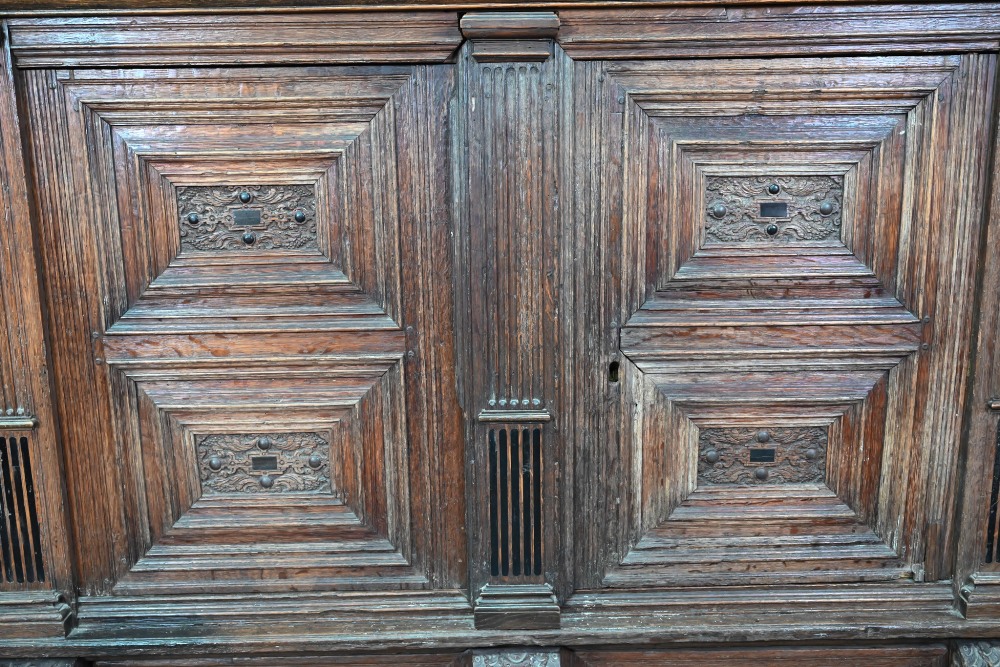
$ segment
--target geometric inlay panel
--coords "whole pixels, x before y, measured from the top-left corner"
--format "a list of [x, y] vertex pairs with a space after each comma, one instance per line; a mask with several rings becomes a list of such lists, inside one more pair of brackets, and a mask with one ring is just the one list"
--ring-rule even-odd
[[755, 429], [751, 428], [706, 428], [699, 433], [698, 480], [700, 484], [713, 485], [727, 484], [748, 485], [822, 482], [825, 478], [826, 456], [828, 437], [826, 427], [801, 427], [795, 428]]
[[203, 494], [307, 492], [330, 493], [329, 443], [316, 433], [274, 433], [270, 434], [215, 434], [202, 437], [198, 440], [198, 456]]
[[706, 245], [745, 242], [791, 243], [840, 240], [843, 176], [711, 176], [706, 179], [705, 205]]
[[189, 186], [177, 188], [177, 199], [180, 222], [181, 250], [186, 253], [213, 252], [245, 249], [290, 250], [317, 249], [316, 198], [314, 186], [308, 185], [257, 186]]

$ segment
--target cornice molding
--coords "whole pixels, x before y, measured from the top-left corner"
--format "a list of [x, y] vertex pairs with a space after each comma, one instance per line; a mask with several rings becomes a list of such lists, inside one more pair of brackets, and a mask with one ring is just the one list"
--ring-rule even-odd
[[17, 68], [148, 66], [152, 67], [175, 66], [297, 64], [437, 63], [448, 60], [462, 42], [457, 12], [356, 12], [352, 13], [292, 13], [150, 16], [118, 16], [42, 18], [13, 18], [8, 21], [9, 46]]
[[870, 55], [915, 52], [932, 53], [997, 50], [1000, 46], [1000, 3], [910, 4], [883, 5], [873, 4], [846, 6], [824, 5], [783, 6], [707, 7], [620, 9], [614, 12], [586, 9], [560, 11], [559, 43], [571, 58], [578, 59], [655, 59], [687, 57], [733, 57], [856, 54]]
[[[472, 9], [481, 5], [394, 6], [389, 3], [369, 6], [257, 8], [253, 10], [190, 10], [182, 0], [172, 9], [150, 14], [139, 11], [148, 3], [135, 2], [131, 12], [107, 11], [87, 17], [65, 10], [62, 16], [14, 16], [7, 20], [11, 52], [18, 68], [65, 67], [136, 67], [299, 64], [449, 63], [465, 38], [490, 46], [498, 43], [522, 45], [554, 38], [572, 59], [642, 59], [825, 55], [994, 51], [1000, 49], [1000, 3], [881, 4], [847, 5], [831, 2], [798, 6], [766, 3], [734, 8], [712, 2], [679, 7], [630, 3], [610, 4], [596, 10], [586, 3], [495, 5], [490, 11], [468, 13], [460, 21], [458, 9]], [[558, 12], [529, 12], [534, 7], [558, 8]], [[519, 11], [498, 11], [506, 6]]]
[[[233, 13], [312, 12], [405, 11], [513, 11], [534, 10], [704, 7], [733, 8], [733, 3], [726, 0], [613, 0], [607, 3], [596, 0], [458, 0], [421, 3], [417, 0], [349, 0], [345, 2], [314, 0], [0, 0], [0, 14], [7, 16], [49, 16], [130, 14]], [[831, 6], [855, 4], [855, 0], [811, 0], [809, 6]], [[788, 6], [788, 0], [757, 0], [749, 4], [760, 6]], [[893, 0], [871, 0], [869, 4], [894, 4]]]

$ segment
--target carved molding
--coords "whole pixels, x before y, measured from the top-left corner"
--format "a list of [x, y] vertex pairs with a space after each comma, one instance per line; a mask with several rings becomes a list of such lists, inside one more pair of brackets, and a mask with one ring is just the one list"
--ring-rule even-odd
[[1000, 663], [1000, 643], [993, 643], [985, 641], [977, 641], [975, 642], [958, 642], [952, 656], [952, 667], [997, 667]]
[[473, 667], [559, 667], [560, 663], [559, 651], [509, 651], [498, 653], [485, 653], [473, 655]]
[[558, 15], [552, 12], [470, 12], [463, 15], [460, 22], [462, 33], [472, 44], [472, 56], [477, 62], [486, 63], [509, 62], [543, 62], [553, 54], [553, 39], [558, 34], [559, 24]]
[[0, 667], [83, 667], [84, 663], [80, 660], [69, 658], [63, 659], [56, 658], [52, 659], [35, 659], [13, 660], [0, 660]]
[[[764, 57], [799, 54], [826, 55], [863, 52], [869, 55], [923, 51], [960, 52], [993, 47], [1000, 36], [1000, 27], [992, 19], [1000, 9], [996, 3], [921, 6], [911, 5], [901, 12], [898, 5], [839, 6], [828, 5], [817, 11], [803, 12], [800, 6], [771, 4], [754, 7], [741, 7], [738, 12], [726, 7], [678, 6], [691, 3], [659, 3], [655, 8], [639, 7], [617, 12], [587, 7], [560, 9], [560, 44], [574, 60], [599, 59], [608, 60], [637, 59]], [[778, 21], [782, 30], [773, 30]]]
[[699, 433], [698, 481], [702, 484], [728, 484], [746, 485], [824, 482], [828, 434], [824, 427], [802, 427], [765, 429], [745, 428], [706, 428]]
[[[843, 176], [707, 176], [706, 180], [705, 203], [705, 245], [748, 242], [785, 243], [836, 241], [840, 239], [843, 192]], [[763, 208], [768, 206], [784, 209], [786, 213], [765, 215]]]
[[187, 253], [212, 252], [231, 250], [318, 250], [315, 210], [316, 200], [314, 188], [308, 185], [254, 186], [183, 186], [177, 188], [177, 197], [182, 251]]
[[308, 492], [328, 493], [332, 491], [330, 476], [330, 448], [328, 442], [316, 433], [300, 433], [246, 434], [216, 434], [200, 437], [197, 445], [202, 488], [204, 494]]
[[[17, 67], [158, 67], [202, 65], [305, 64], [377, 62], [390, 63], [445, 63], [462, 41], [456, 11], [297, 12], [276, 8], [270, 11], [255, 1], [253, 13], [219, 12], [192, 20], [190, 16], [64, 16], [59, 17], [57, 26], [48, 18], [24, 17], [17, 20], [16, 35], [9, 39]], [[406, 39], [400, 39], [399, 29], [406, 25]]]

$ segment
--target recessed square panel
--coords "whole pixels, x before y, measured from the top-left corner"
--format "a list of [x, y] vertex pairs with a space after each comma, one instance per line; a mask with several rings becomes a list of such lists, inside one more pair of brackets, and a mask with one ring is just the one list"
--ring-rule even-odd
[[[133, 386], [135, 405], [123, 398], [123, 409], [134, 410], [140, 427], [136, 435], [145, 466], [143, 507], [148, 518], [146, 552], [116, 584], [117, 592], [252, 590], [287, 587], [289, 581], [310, 588], [350, 589], [378, 584], [381, 588], [411, 587], [425, 581], [409, 563], [406, 443], [400, 415], [383, 412], [383, 405], [397, 405], [402, 387], [398, 364], [355, 366], [324, 362], [311, 369], [290, 369], [275, 374], [252, 362], [245, 368], [221, 366], [210, 369], [182, 368], [172, 379], [152, 378], [143, 364], [113, 364], [121, 379]], [[273, 583], [259, 581], [261, 570], [271, 572]], [[282, 554], [279, 560], [262, 556], [268, 551]]]
[[[870, 139], [824, 138], [825, 127], [810, 127], [812, 142], [794, 149], [806, 122], [804, 118], [769, 119], [773, 149], [727, 136], [734, 130], [731, 118], [704, 118], [705, 131], [720, 133], [713, 143], [683, 140], [671, 145], [674, 119], [650, 119], [662, 130], [656, 136], [658, 156], [666, 163], [653, 165], [655, 176], [649, 213], [656, 236], [650, 239], [649, 250], [658, 254], [657, 282], [660, 290], [675, 284], [717, 279], [739, 283], [839, 278], [860, 284], [878, 276], [876, 257], [892, 251], [897, 239], [879, 230], [876, 217], [889, 213], [884, 207], [873, 207], [869, 199], [882, 187], [899, 187], [902, 173], [895, 162], [879, 161]], [[891, 117], [880, 120], [886, 150], [902, 151], [897, 135], [901, 128], [900, 119]], [[839, 121], [826, 117], [823, 124], [836, 125]]]
[[898, 553], [875, 532], [874, 511], [877, 489], [869, 480], [880, 476], [883, 436], [878, 430], [884, 420], [885, 378], [881, 373], [861, 372], [839, 376], [835, 373], [692, 373], [660, 374], [653, 369], [642, 378], [655, 398], [648, 402], [645, 430], [650, 436], [641, 455], [648, 474], [662, 481], [650, 489], [646, 502], [652, 515], [642, 537], [619, 564], [606, 574], [604, 584], [613, 587], [642, 587], [895, 580], [912, 576]]

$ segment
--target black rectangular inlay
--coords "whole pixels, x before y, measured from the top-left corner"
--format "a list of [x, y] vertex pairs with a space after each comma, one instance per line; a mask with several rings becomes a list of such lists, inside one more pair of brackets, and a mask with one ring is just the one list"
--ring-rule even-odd
[[258, 209], [233, 209], [234, 222], [236, 225], [251, 226], [259, 225], [261, 222], [261, 211]]
[[788, 217], [788, 206], [786, 202], [760, 202], [760, 217], [767, 218], [784, 218]]
[[773, 463], [775, 460], [775, 448], [750, 448], [750, 455], [749, 459], [751, 463]]
[[259, 471], [272, 471], [277, 470], [278, 467], [277, 456], [251, 456], [252, 469]]

